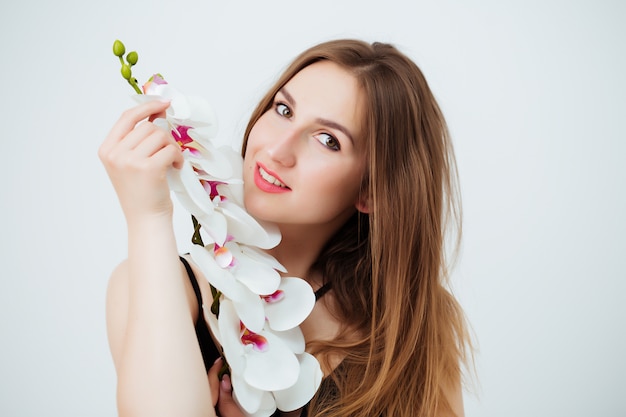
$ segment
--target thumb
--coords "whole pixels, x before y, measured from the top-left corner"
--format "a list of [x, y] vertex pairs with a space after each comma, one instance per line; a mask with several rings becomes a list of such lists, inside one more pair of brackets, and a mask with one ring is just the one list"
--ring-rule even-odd
[[220, 415], [225, 416], [232, 417], [244, 416], [238, 405], [236, 404], [232, 395], [232, 386], [229, 374], [225, 374], [220, 382], [220, 386], [219, 387], [220, 391], [218, 404], [218, 408]]

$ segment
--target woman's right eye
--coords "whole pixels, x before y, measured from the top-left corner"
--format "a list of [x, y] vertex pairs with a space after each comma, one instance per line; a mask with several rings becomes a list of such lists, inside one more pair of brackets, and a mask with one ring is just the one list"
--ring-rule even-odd
[[277, 103], [275, 107], [277, 113], [282, 116], [287, 118], [291, 118], [292, 117], [292, 113], [289, 107], [283, 103]]

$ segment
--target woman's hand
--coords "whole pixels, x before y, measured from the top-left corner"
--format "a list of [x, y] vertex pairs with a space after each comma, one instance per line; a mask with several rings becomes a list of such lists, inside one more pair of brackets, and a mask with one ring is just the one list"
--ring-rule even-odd
[[171, 215], [173, 207], [167, 182], [167, 172], [170, 167], [182, 168], [183, 158], [179, 147], [169, 133], [151, 123], [155, 118], [163, 116], [170, 102], [152, 101], [139, 105], [124, 112], [100, 147], [98, 154], [105, 167], [115, 189], [128, 222], [150, 215]]
[[208, 372], [209, 383], [211, 388], [211, 394], [217, 414], [222, 417], [245, 417], [245, 414], [243, 413], [235, 402], [232, 396], [232, 387], [230, 382], [230, 378], [227, 374], [223, 376], [221, 382], [218, 377], [219, 372], [223, 365], [223, 361], [220, 357], [213, 365]]

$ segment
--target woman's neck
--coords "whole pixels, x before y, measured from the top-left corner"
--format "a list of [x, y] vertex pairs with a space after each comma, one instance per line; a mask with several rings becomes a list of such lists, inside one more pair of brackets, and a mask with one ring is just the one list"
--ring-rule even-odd
[[280, 225], [282, 237], [280, 244], [275, 248], [268, 250], [268, 253], [275, 257], [287, 270], [287, 275], [299, 277], [306, 280], [312, 285], [314, 289], [320, 286], [319, 278], [312, 275], [310, 269], [317, 259], [322, 249], [330, 237], [330, 233], [313, 226], [309, 227], [298, 225], [297, 227]]

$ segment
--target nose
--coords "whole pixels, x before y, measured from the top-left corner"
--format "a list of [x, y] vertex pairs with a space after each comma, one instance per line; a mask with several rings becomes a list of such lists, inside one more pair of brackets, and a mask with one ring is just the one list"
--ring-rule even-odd
[[291, 167], [295, 165], [297, 160], [297, 155], [301, 134], [297, 129], [292, 129], [281, 132], [267, 149], [268, 154], [270, 158], [279, 164], [287, 167]]

